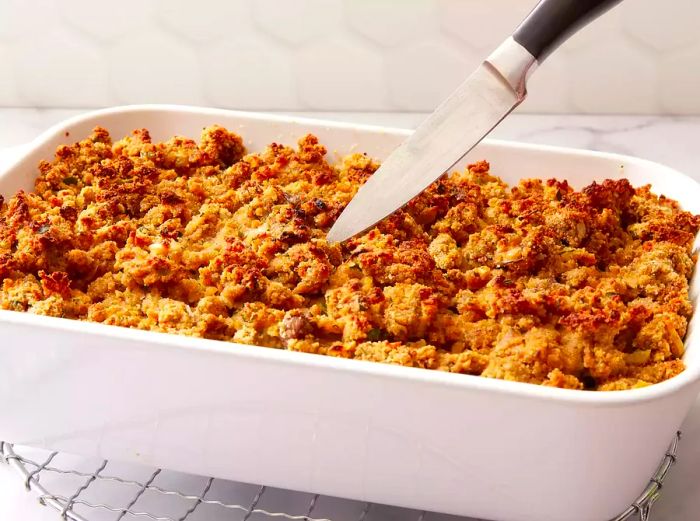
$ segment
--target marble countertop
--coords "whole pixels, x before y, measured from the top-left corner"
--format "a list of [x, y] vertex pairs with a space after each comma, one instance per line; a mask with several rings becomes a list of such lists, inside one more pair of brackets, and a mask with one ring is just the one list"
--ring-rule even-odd
[[[574, 147], [632, 155], [666, 164], [700, 180], [700, 117], [598, 116], [556, 115], [525, 115], [515, 114], [509, 118], [494, 132], [493, 137], [535, 143]], [[679, 449], [679, 459], [666, 481], [662, 496], [653, 509], [651, 521], [683, 521], [700, 518], [700, 398], [682, 427], [684, 436]], [[0, 149], [24, 144], [54, 123], [81, 112], [77, 110], [49, 109], [0, 109]], [[55, 521], [60, 518], [55, 512], [39, 507], [34, 497], [25, 493], [22, 483], [9, 468], [0, 465], [0, 519], [21, 519], [25, 521]], [[421, 121], [425, 114], [405, 113], [305, 113], [304, 116], [400, 127], [413, 127]]]

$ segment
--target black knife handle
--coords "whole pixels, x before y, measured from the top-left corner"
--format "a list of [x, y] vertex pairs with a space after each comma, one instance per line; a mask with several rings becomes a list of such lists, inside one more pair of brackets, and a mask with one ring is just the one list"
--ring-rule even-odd
[[579, 29], [621, 1], [622, 0], [541, 0], [516, 30], [513, 35], [514, 40], [524, 47], [540, 63], [565, 40]]

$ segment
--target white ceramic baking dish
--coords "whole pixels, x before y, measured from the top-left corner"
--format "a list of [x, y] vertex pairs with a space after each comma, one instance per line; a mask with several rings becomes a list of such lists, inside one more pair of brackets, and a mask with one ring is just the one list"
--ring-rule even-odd
[[[700, 347], [694, 319], [686, 339], [686, 371], [676, 378], [645, 389], [610, 393], [574, 391], [198, 339], [4, 311], [0, 311], [0, 438], [18, 443], [113, 459], [124, 459], [188, 472], [350, 498], [491, 519], [514, 521], [602, 521], [623, 511], [643, 489], [700, 389]], [[383, 159], [409, 131], [206, 109], [165, 106], [139, 106], [92, 112], [59, 124], [38, 137], [13, 166], [0, 173], [0, 193], [8, 196], [20, 188], [31, 189], [38, 160], [51, 158], [56, 146], [84, 138], [95, 125], [103, 125], [116, 137], [146, 126], [156, 140], [176, 135], [198, 136], [203, 127], [217, 122], [241, 133], [252, 152], [273, 141], [292, 144], [302, 135], [312, 131], [328, 146], [330, 159], [357, 150]], [[512, 183], [523, 177], [564, 177], [578, 187], [606, 178], [628, 177], [635, 186], [651, 182], [656, 191], [679, 200], [686, 209], [700, 214], [700, 186], [691, 179], [667, 167], [631, 157], [493, 141], [482, 143], [469, 159], [488, 158], [495, 174]], [[698, 297], [697, 275], [692, 284], [692, 300]]]

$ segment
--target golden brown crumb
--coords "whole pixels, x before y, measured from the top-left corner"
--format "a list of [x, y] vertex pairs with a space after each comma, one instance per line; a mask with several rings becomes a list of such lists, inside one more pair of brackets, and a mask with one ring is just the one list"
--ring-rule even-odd
[[40, 163], [34, 192], [0, 200], [0, 308], [333, 356], [396, 364], [573, 389], [621, 390], [642, 387], [668, 379], [682, 371], [683, 339], [692, 310], [687, 286], [695, 261], [691, 248], [700, 218], [681, 210], [675, 201], [653, 195], [648, 187], [633, 188], [627, 180], [607, 180], [576, 192], [565, 181], [525, 179], [512, 189], [490, 174], [485, 160], [435, 183], [415, 200], [368, 232], [341, 245], [329, 245], [324, 237], [331, 224], [379, 164], [357, 153], [332, 166], [325, 159], [326, 150], [312, 134], [301, 139], [296, 150], [276, 143], [259, 153], [246, 154], [241, 137], [221, 127], [205, 128], [199, 143], [181, 136], [156, 144], [144, 128], [113, 144], [106, 129], [97, 128], [87, 140], [57, 149], [54, 161]]

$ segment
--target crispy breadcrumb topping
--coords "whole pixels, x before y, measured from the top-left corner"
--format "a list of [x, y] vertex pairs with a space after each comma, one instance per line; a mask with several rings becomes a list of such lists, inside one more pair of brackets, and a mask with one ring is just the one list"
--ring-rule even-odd
[[692, 248], [700, 218], [682, 210], [676, 202], [652, 193], [649, 186], [633, 188], [626, 179], [609, 180], [575, 191], [565, 181], [528, 179], [511, 188], [491, 174], [484, 160], [438, 181], [408, 205], [365, 234], [339, 245], [326, 242], [328, 228], [379, 164], [363, 154], [351, 154], [332, 166], [326, 159], [326, 150], [312, 134], [301, 138], [296, 149], [273, 143], [262, 152], [246, 154], [241, 137], [217, 125], [204, 129], [199, 143], [181, 136], [155, 144], [144, 128], [113, 144], [107, 130], [97, 127], [88, 139], [57, 149], [54, 161], [41, 163], [34, 191], [0, 199], [0, 308], [4, 309], [347, 358], [389, 363], [574, 389], [619, 390], [647, 386], [683, 372], [683, 339], [692, 310], [687, 287], [696, 260]]

